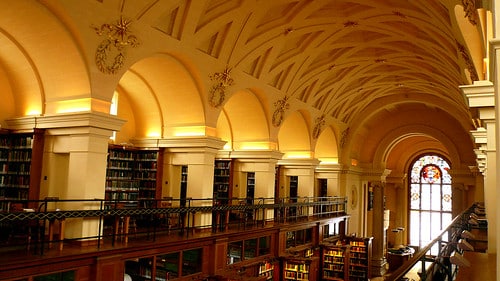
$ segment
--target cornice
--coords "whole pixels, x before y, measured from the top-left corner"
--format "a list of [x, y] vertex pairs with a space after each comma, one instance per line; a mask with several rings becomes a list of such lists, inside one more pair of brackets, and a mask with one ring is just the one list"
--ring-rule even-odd
[[200, 137], [182, 137], [168, 138], [156, 139], [152, 138], [134, 139], [130, 141], [136, 146], [148, 148], [146, 147], [161, 147], [165, 148], [170, 152], [178, 153], [183, 152], [203, 152], [210, 151], [215, 152], [223, 148], [226, 142], [218, 138], [205, 136]]
[[482, 81], [474, 81], [474, 85], [464, 85], [459, 87], [467, 100], [470, 107], [494, 107], [495, 105], [494, 84], [490, 81], [484, 80]]
[[69, 113], [50, 115], [28, 116], [10, 119], [6, 120], [8, 128], [13, 130], [29, 132], [36, 128], [41, 129], [65, 129], [66, 131], [78, 128], [89, 127], [113, 131], [120, 130], [123, 125], [126, 121], [113, 115], [97, 112], [78, 112], [76, 113]]
[[247, 151], [233, 151], [229, 152], [229, 158], [235, 158], [242, 162], [246, 161], [265, 160], [275, 160], [277, 161], [283, 158], [284, 153], [274, 150], [249, 150]]
[[278, 160], [278, 164], [282, 166], [290, 168], [309, 167], [314, 166], [318, 166], [320, 162], [318, 159], [302, 159], [289, 158], [285, 159]]

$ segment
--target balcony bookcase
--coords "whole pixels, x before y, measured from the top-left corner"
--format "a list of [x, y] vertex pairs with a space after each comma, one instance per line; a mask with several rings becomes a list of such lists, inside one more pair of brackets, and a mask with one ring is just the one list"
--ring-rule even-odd
[[[33, 133], [16, 133], [9, 130], [0, 130], [0, 199], [21, 200], [39, 200], [42, 158], [43, 156], [44, 134], [44, 130], [35, 129]], [[1, 205], [0, 209], [7, 211], [8, 206]], [[34, 207], [25, 205], [25, 209]]]
[[218, 202], [220, 204], [228, 204], [228, 200], [232, 197], [232, 192], [231, 188], [232, 180], [232, 166], [231, 160], [215, 160], [214, 173], [214, 189], [213, 191], [214, 197]]
[[108, 149], [108, 161], [106, 175], [106, 179], [105, 196], [106, 200], [120, 201], [121, 206], [137, 207], [140, 203], [142, 208], [154, 205], [153, 199], [161, 198], [161, 185], [157, 183], [161, 181], [161, 173], [158, 169], [161, 154], [158, 149], [149, 150], [122, 146], [110, 145]]

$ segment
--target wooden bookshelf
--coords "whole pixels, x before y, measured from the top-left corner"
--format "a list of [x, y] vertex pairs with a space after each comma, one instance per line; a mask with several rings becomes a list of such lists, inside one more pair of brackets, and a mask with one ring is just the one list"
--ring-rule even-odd
[[283, 276], [283, 280], [314, 280], [311, 274], [312, 270], [311, 265], [311, 259], [307, 258], [293, 258], [291, 259], [287, 259], [284, 261]]
[[349, 247], [350, 245], [349, 254], [349, 281], [362, 281], [369, 280], [370, 276], [370, 266], [372, 246], [372, 237], [367, 238], [349, 238]]
[[322, 280], [329, 280], [338, 281], [342, 280], [357, 281], [368, 281], [370, 277], [370, 264], [372, 252], [372, 237], [366, 238], [349, 237], [338, 241], [336, 244], [322, 244], [322, 263], [321, 267], [322, 271]]
[[275, 273], [275, 267], [274, 263], [271, 263], [266, 261], [266, 262], [260, 264], [259, 267], [259, 271], [258, 276], [261, 277], [265, 277], [265, 280], [274, 280], [275, 276], [274, 271]]
[[[38, 200], [40, 191], [41, 169], [43, 153], [44, 137], [44, 130], [37, 129], [32, 133], [16, 133], [6, 130], [0, 130], [0, 199], [21, 200]], [[7, 206], [1, 206], [1, 210], [6, 210]], [[34, 207], [26, 205], [26, 209]]]
[[232, 197], [232, 191], [231, 187], [232, 181], [232, 166], [231, 160], [215, 160], [214, 173], [214, 188], [213, 192], [214, 196], [219, 204], [228, 204], [228, 199]]
[[161, 180], [161, 171], [158, 170], [159, 162], [159, 150], [144, 150], [113, 145], [108, 148], [108, 162], [106, 174], [106, 179], [105, 196], [106, 200], [113, 200], [120, 201], [125, 207], [128, 205], [136, 207], [140, 200], [145, 207], [152, 207], [153, 201], [148, 200], [161, 198], [161, 185], [157, 185]]
[[339, 245], [340, 246], [331, 246], [323, 248], [322, 257], [322, 280], [336, 280], [334, 281], [346, 280], [347, 273], [346, 258], [347, 252], [347, 247]]

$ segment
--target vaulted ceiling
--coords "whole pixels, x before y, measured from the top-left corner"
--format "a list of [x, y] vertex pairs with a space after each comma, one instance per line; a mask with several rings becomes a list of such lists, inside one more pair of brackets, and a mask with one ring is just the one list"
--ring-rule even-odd
[[[487, 66], [488, 14], [482, 6], [489, 1], [461, 0], [166, 0], [129, 0], [35, 1], [22, 0], [11, 3], [0, 2], [4, 15], [0, 20], [2, 46], [0, 56], [2, 69], [12, 72], [3, 92], [12, 92], [7, 100], [17, 108], [14, 113], [7, 104], [0, 116], [11, 117], [26, 107], [28, 94], [37, 99], [38, 114], [55, 112], [65, 100], [87, 102], [87, 94], [98, 112], [108, 110], [113, 92], [118, 89], [130, 98], [130, 119], [139, 123], [155, 123], [165, 129], [167, 120], [215, 128], [221, 108], [209, 107], [207, 95], [211, 84], [209, 76], [228, 67], [236, 85], [228, 91], [226, 101], [241, 90], [250, 91], [260, 98], [270, 138], [274, 142], [279, 130], [270, 120], [276, 110], [276, 101], [286, 98], [292, 109], [284, 113], [286, 118], [295, 112], [307, 112], [309, 134], [316, 130], [314, 120], [324, 120], [335, 135], [338, 147], [347, 163], [352, 157], [371, 164], [379, 154], [386, 161], [390, 151], [381, 152], [380, 143], [387, 144], [383, 149], [396, 149], [405, 160], [428, 147], [447, 155], [458, 154], [470, 163], [474, 161], [473, 145], [469, 133], [474, 127], [473, 120], [475, 113], [471, 112], [458, 86], [489, 79]], [[124, 50], [119, 71], [109, 74], [99, 68], [98, 55], [104, 38], [97, 27], [119, 21], [126, 26], [109, 37], [135, 35], [141, 44], [137, 48], [127, 41], [122, 41]], [[15, 69], [33, 69], [33, 77], [17, 78]], [[173, 98], [184, 97], [183, 106], [167, 104]], [[420, 147], [409, 152], [401, 147]], [[113, 64], [111, 53], [106, 61]], [[348, 147], [342, 147], [347, 138]], [[404, 160], [392, 159], [394, 163]]]
[[482, 61], [485, 52], [480, 45], [472, 45], [467, 42], [480, 42], [483, 35], [478, 13], [473, 9], [471, 16], [462, 3], [474, 1], [428, 0], [378, 0], [286, 1], [176, 1], [176, 5], [153, 2], [138, 9], [129, 1], [123, 8], [139, 11], [144, 15], [146, 10], [164, 6], [154, 23], [155, 28], [183, 42], [189, 42], [195, 48], [281, 91], [290, 97], [297, 99], [342, 122], [349, 123], [360, 115], [367, 115], [366, 111], [374, 101], [380, 101], [390, 107], [402, 103], [417, 101], [442, 108], [464, 124], [468, 122], [468, 109], [458, 87], [484, 77]]

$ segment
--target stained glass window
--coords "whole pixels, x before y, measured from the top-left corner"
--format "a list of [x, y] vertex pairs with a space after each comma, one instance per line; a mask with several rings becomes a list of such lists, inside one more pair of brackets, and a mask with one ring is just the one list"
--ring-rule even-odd
[[[451, 186], [452, 180], [449, 173], [450, 167], [446, 160], [439, 156], [435, 155], [427, 155], [421, 157], [415, 161], [411, 167], [410, 174], [409, 198], [410, 216], [410, 244], [421, 247], [426, 245], [440, 233], [440, 231], [450, 223], [452, 219], [452, 190]], [[438, 249], [432, 249], [431, 254], [436, 250]]]

